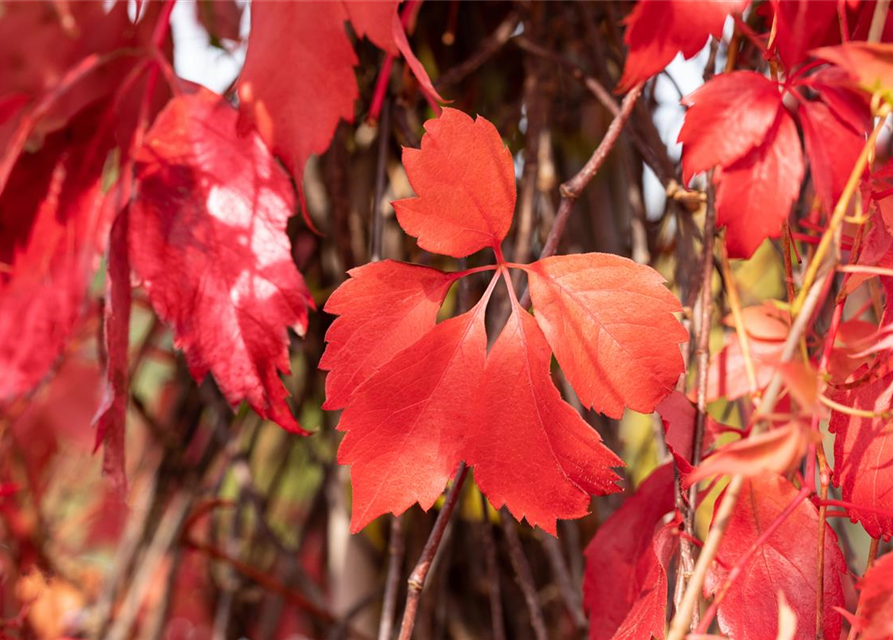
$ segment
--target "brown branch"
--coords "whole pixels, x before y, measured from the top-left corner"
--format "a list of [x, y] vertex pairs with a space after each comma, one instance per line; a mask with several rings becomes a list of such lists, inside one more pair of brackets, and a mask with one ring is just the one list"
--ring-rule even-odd
[[563, 554], [561, 544], [557, 538], [550, 535], [537, 532], [539, 540], [545, 552], [551, 568], [555, 582], [568, 610], [578, 631], [584, 631], [587, 627], [587, 622], [582, 605], [579, 588], [574, 586], [568, 567]]
[[533, 578], [531, 569], [523, 550], [514, 519], [504, 506], [500, 511], [503, 530], [506, 536], [510, 558], [514, 569], [516, 580], [523, 593], [530, 616], [532, 626], [536, 640], [546, 640], [548, 636], [542, 611]]
[[492, 528], [489, 518], [489, 509], [486, 497], [481, 492], [480, 497], [482, 512], [482, 522], [481, 526], [486, 567], [491, 615], [491, 626], [494, 640], [505, 640], [505, 630], [502, 605], [499, 570], [496, 553], [496, 546]]
[[507, 43], [516, 29], [520, 21], [520, 16], [517, 12], [511, 11], [494, 31], [482, 43], [479, 49], [463, 62], [453, 67], [439, 78], [435, 84], [438, 90], [458, 83], [479, 68]]
[[380, 124], [378, 131], [379, 141], [377, 159], [374, 198], [372, 209], [372, 218], [370, 234], [370, 262], [380, 261], [382, 254], [383, 216], [381, 203], [384, 196], [386, 178], [387, 174], [388, 146], [390, 135], [390, 99], [385, 98], [382, 109]]
[[424, 587], [427, 576], [456, 504], [467, 476], [467, 467], [465, 462], [461, 462], [458, 467], [452, 484], [448, 492], [443, 505], [419, 559], [408, 580], [408, 592], [399, 636], [399, 640], [407, 640], [411, 638], [418, 610], [421, 593]]

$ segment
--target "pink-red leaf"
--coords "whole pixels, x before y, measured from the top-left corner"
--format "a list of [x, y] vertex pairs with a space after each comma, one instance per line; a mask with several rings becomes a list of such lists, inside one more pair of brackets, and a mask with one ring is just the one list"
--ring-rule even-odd
[[662, 517], [674, 508], [673, 467], [668, 463], [654, 471], [611, 517], [602, 524], [586, 549], [587, 563], [583, 586], [584, 604], [590, 619], [590, 640], [651, 640], [652, 635], [662, 639], [665, 625], [667, 592], [666, 571], [669, 555], [665, 555], [665, 527], [655, 533]]
[[273, 419], [286, 429], [302, 433], [286, 404], [287, 392], [277, 374], [290, 371], [287, 328], [305, 332], [310, 295], [292, 260], [285, 226], [295, 209], [294, 189], [256, 133], [240, 140], [235, 134], [237, 113], [220, 97], [204, 89], [172, 100], [147, 134], [145, 146], [137, 152], [138, 196], [130, 210], [130, 249], [133, 268], [143, 281], [158, 315], [173, 327], [176, 344], [184, 350], [193, 376], [200, 381], [210, 370], [227, 399], [234, 404], [244, 399], [262, 416]]
[[865, 640], [887, 640], [893, 636], [893, 555], [887, 553], [872, 566], [858, 584], [861, 593], [859, 606], [861, 638]]
[[829, 61], [847, 73], [851, 82], [865, 92], [872, 93], [881, 90], [889, 93], [893, 88], [893, 44], [858, 42], [848, 42], [839, 46], [825, 47], [818, 49], [813, 52], [816, 57]]
[[354, 390], [397, 353], [417, 341], [435, 325], [438, 311], [454, 278], [449, 274], [434, 269], [387, 260], [356, 268], [349, 272], [350, 278], [331, 295], [325, 305], [325, 311], [338, 317], [326, 333], [327, 348], [319, 364], [320, 369], [330, 372], [326, 379], [326, 402], [322, 408], [329, 410], [344, 408]]
[[717, 201], [717, 224], [727, 228], [726, 240], [730, 258], [749, 258], [760, 244], [768, 237], [776, 237], [780, 234], [782, 222], [789, 216], [791, 206], [799, 194], [804, 168], [797, 129], [791, 116], [784, 109], [764, 142], [745, 156], [723, 169], [718, 176]]
[[621, 257], [604, 254], [584, 254], [546, 258], [532, 264], [527, 268], [535, 315], [561, 367], [583, 404], [611, 417], [620, 418], [625, 407], [648, 414], [673, 389], [684, 368], [679, 345], [687, 341], [687, 333], [672, 314], [682, 310], [679, 302], [663, 284], [663, 278], [654, 270]]
[[622, 466], [622, 461], [603, 445], [600, 437], [559, 394], [550, 377], [551, 352], [539, 326], [530, 314], [516, 307], [488, 356], [481, 393], [474, 420], [467, 428], [467, 462], [474, 467], [475, 481], [496, 508], [506, 504], [518, 520], [524, 518], [556, 536], [556, 518], [566, 519], [582, 517], [588, 513], [589, 493], [602, 495], [619, 491], [615, 483], [617, 476], [609, 467]]
[[[800, 638], [815, 638], [815, 608], [817, 573], [818, 512], [809, 501], [803, 501], [744, 564], [743, 571], [720, 604], [717, 617], [721, 631], [736, 640], [764, 640], [776, 637], [778, 620], [778, 592], [782, 591], [789, 605], [797, 615]], [[765, 475], [746, 482], [705, 582], [704, 593], [709, 597], [721, 589], [732, 567], [795, 498], [799, 491], [789, 482], [778, 475]], [[838, 638], [841, 630], [841, 616], [834, 608], [845, 605], [840, 575], [846, 572], [846, 564], [832, 528], [826, 524], [824, 556], [824, 638]]]
[[625, 91], [663, 70], [680, 51], [687, 60], [702, 50], [711, 35], [720, 39], [726, 18], [729, 14], [743, 10], [748, 0], [672, 0], [668, 1], [646, 1], [637, 3], [625, 21], [627, 28], [623, 39], [629, 50], [618, 90]]
[[683, 143], [683, 179], [687, 183], [694, 174], [706, 171], [717, 165], [727, 166], [742, 158], [755, 148], [761, 145], [778, 117], [783, 104], [777, 85], [760, 75], [749, 70], [718, 75], [682, 101], [688, 108], [683, 126], [678, 136], [678, 142]]
[[799, 111], [806, 144], [806, 150], [812, 173], [816, 191], [823, 203], [827, 212], [831, 212], [841, 194], [865, 143], [865, 137], [855, 132], [823, 102], [801, 101]]
[[125, 460], [125, 422], [130, 390], [128, 351], [131, 297], [130, 266], [128, 247], [128, 212], [126, 208], [118, 217], [112, 227], [109, 243], [106, 295], [104, 313], [104, 331], [106, 363], [105, 382], [102, 400], [96, 416], [96, 448], [104, 444], [103, 471], [111, 480], [114, 489], [122, 494], [126, 487]]
[[472, 119], [461, 111], [445, 108], [439, 118], [426, 121], [420, 149], [404, 148], [403, 162], [411, 184], [418, 196], [393, 202], [399, 223], [408, 234], [418, 238], [418, 245], [425, 250], [461, 258], [488, 246], [498, 248], [511, 226], [516, 197], [514, 169], [511, 155], [494, 126], [484, 118]]
[[799, 422], [794, 422], [785, 426], [771, 429], [767, 432], [753, 435], [720, 448], [684, 478], [684, 483], [686, 487], [714, 475], [742, 475], [749, 478], [762, 476], [768, 473], [783, 473], [788, 471], [801, 461], [810, 442], [815, 440], [818, 435]]
[[[833, 479], [835, 486], [840, 487], [843, 500], [862, 506], [893, 511], [893, 419], [880, 417], [873, 418], [851, 416], [833, 410], [829, 428], [835, 434]], [[873, 374], [873, 378], [848, 390], [833, 393], [832, 400], [857, 410], [882, 413], [893, 407], [893, 373], [888, 372], [884, 375]], [[848, 511], [851, 519], [860, 523], [873, 538], [893, 536], [893, 518], [854, 509]], [[868, 371], [864, 368], [859, 372], [863, 377]]]

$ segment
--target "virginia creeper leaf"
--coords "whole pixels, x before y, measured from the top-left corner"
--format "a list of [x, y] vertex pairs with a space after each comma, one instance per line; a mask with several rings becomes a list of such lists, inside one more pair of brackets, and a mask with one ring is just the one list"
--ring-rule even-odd
[[823, 47], [812, 52], [815, 56], [832, 63], [847, 73], [851, 83], [863, 91], [870, 94], [880, 91], [888, 101], [893, 97], [893, 44], [858, 42], [848, 42], [839, 46]]
[[[843, 500], [857, 505], [893, 511], [893, 419], [881, 417], [871, 418], [854, 416], [832, 411], [829, 429], [835, 434], [833, 479], [835, 486], [840, 487]], [[873, 378], [850, 389], [830, 394], [833, 400], [858, 410], [881, 413], [889, 410], [893, 404], [893, 373], [889, 372], [882, 375], [874, 374]], [[861, 523], [870, 536], [889, 538], [893, 533], [893, 518], [854, 509], [849, 511], [850, 518]], [[863, 377], [867, 372], [864, 367], [856, 376]]]
[[117, 217], [112, 227], [109, 243], [106, 295], [104, 313], [104, 331], [106, 362], [106, 382], [101, 403], [96, 415], [96, 448], [104, 444], [103, 471], [111, 480], [115, 490], [123, 493], [126, 486], [125, 463], [125, 421], [130, 389], [128, 352], [131, 297], [130, 266], [128, 247], [128, 213], [126, 209]]
[[[783, 592], [787, 602], [797, 615], [800, 637], [815, 637], [815, 616], [818, 512], [809, 501], [803, 501], [797, 507], [744, 564], [742, 572], [718, 608], [717, 621], [722, 632], [737, 640], [763, 640], [776, 637], [779, 605], [778, 592]], [[750, 479], [745, 483], [714, 562], [708, 572], [704, 587], [705, 596], [711, 596], [721, 589], [726, 578], [738, 559], [755, 543], [762, 533], [795, 498], [799, 490], [781, 476], [765, 475]], [[824, 558], [824, 633], [826, 638], [838, 638], [841, 630], [841, 616], [834, 608], [845, 605], [840, 575], [846, 572], [846, 564], [833, 529], [826, 524]]]
[[782, 222], [788, 217], [791, 206], [798, 196], [804, 168], [797, 129], [791, 116], [783, 109], [779, 113], [776, 124], [762, 144], [737, 161], [723, 169], [717, 177], [717, 224], [727, 227], [726, 243], [731, 258], [749, 258], [764, 239], [780, 235]]
[[718, 75], [684, 99], [682, 103], [689, 107], [677, 141], [683, 144], [683, 180], [688, 183], [694, 174], [706, 171], [717, 165], [727, 166], [742, 158], [762, 143], [783, 107], [778, 87], [763, 76], [748, 70]]
[[861, 638], [868, 640], [886, 640], [893, 636], [893, 555], [886, 554], [875, 562], [858, 584], [860, 595], [859, 605]]
[[439, 309], [454, 278], [449, 274], [434, 269], [387, 260], [356, 268], [349, 272], [350, 278], [330, 296], [324, 310], [339, 317], [333, 322], [326, 335], [328, 346], [318, 366], [329, 373], [326, 379], [326, 402], [322, 408], [330, 410], [343, 408], [356, 387], [401, 350], [411, 345], [434, 327]]
[[665, 529], [656, 530], [662, 517], [674, 509], [673, 468], [670, 463], [657, 468], [624, 503], [621, 507], [602, 524], [586, 548], [587, 563], [583, 587], [584, 606], [590, 617], [590, 640], [651, 640], [652, 635], [662, 639], [665, 625], [667, 592], [666, 569], [672, 550], [665, 547], [670, 540], [662, 540]]
[[245, 399], [261, 416], [270, 418], [288, 430], [303, 433], [286, 406], [287, 393], [277, 373], [289, 371], [287, 327], [302, 334], [306, 328], [308, 306], [312, 306], [310, 295], [291, 258], [286, 222], [295, 210], [294, 192], [287, 175], [281, 170], [257, 134], [241, 139], [235, 136], [237, 112], [214, 93], [200, 88], [197, 93], [176, 97], [157, 118], [135, 160], [139, 194], [130, 211], [130, 249], [133, 268], [140, 277], [159, 316], [173, 327], [176, 344], [184, 350], [192, 375], [199, 381], [210, 371], [230, 404]]
[[654, 270], [625, 258], [604, 254], [584, 254], [548, 258], [533, 263], [527, 269], [535, 315], [561, 367], [583, 404], [611, 417], [620, 418], [625, 406], [643, 413], [650, 413], [661, 399], [673, 389], [684, 367], [678, 344], [687, 341], [687, 334], [672, 314], [682, 310], [679, 302], [663, 284], [663, 278]]
[[420, 149], [404, 148], [403, 162], [411, 184], [418, 197], [395, 201], [393, 205], [400, 225], [408, 234], [418, 238], [419, 247], [429, 251], [461, 258], [488, 246], [497, 248], [510, 229], [516, 198], [514, 168], [511, 155], [494, 126], [482, 117], [472, 120], [466, 113], [446, 107], [439, 118], [426, 121]]
[[345, 22], [351, 20], [359, 36], [366, 35], [377, 45], [390, 53], [403, 52], [422, 85], [430, 88], [435, 98], [439, 98], [423, 68], [410, 50], [397, 15], [397, 2], [372, 2], [310, 1], [306, 2], [259, 2], [252, 7], [252, 23], [245, 63], [238, 85], [240, 104], [239, 130], [243, 134], [253, 127], [257, 130], [273, 152], [279, 156], [300, 184], [306, 160], [312, 155], [320, 153], [328, 147], [339, 120], [352, 121], [358, 91], [353, 67], [359, 62], [345, 30]]
[[773, 0], [771, 4], [777, 21], [775, 25], [776, 33], [773, 43], [784, 65], [789, 70], [804, 61], [810, 49], [828, 44], [834, 44], [840, 41], [840, 29], [838, 21], [838, 7], [833, 3], [817, 3], [806, 0]]
[[338, 429], [347, 432], [339, 448], [338, 463], [350, 465], [353, 496], [351, 531], [357, 532], [376, 517], [389, 511], [399, 514], [417, 501], [426, 511], [434, 504], [462, 458], [464, 439], [474, 437], [479, 419], [474, 410], [484, 371], [487, 338], [484, 323], [486, 300], [482, 300], [473, 310], [439, 324], [380, 368], [355, 391], [341, 417]]
[[588, 514], [589, 494], [602, 495], [620, 490], [614, 484], [618, 476], [609, 467], [622, 466], [622, 461], [602, 444], [600, 437], [560, 395], [550, 377], [551, 351], [541, 330], [530, 314], [516, 307], [488, 355], [474, 429], [469, 429], [467, 462], [474, 466], [476, 483], [496, 508], [506, 504], [519, 521], [525, 517], [532, 526], [538, 526], [556, 536], [556, 518], [569, 519]]
[[768, 473], [783, 473], [788, 471], [801, 461], [806, 452], [808, 444], [816, 439], [816, 434], [800, 422], [793, 422], [785, 426], [774, 428], [766, 432], [752, 435], [724, 446], [716, 451], [684, 478], [684, 483], [686, 487], [714, 475], [742, 475], [749, 478], [762, 476]]
[[664, 69], [680, 51], [687, 60], [694, 57], [705, 45], [710, 35], [720, 39], [726, 18], [730, 14], [741, 10], [747, 5], [747, 0], [671, 0], [667, 1], [646, 1], [637, 3], [625, 21], [627, 28], [623, 39], [629, 51], [617, 91], [627, 91], [636, 84], [649, 78]]

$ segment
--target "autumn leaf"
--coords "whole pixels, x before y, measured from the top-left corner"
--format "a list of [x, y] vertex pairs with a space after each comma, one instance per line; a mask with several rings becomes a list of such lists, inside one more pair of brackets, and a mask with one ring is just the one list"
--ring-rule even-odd
[[511, 226], [516, 196], [514, 169], [510, 154], [492, 124], [483, 118], [472, 119], [461, 111], [445, 108], [440, 118], [427, 121], [420, 149], [404, 149], [403, 162], [411, 184], [418, 197], [395, 201], [393, 205], [400, 225], [408, 234], [417, 238], [419, 246], [428, 251], [459, 257], [464, 257], [486, 247], [498, 248]]
[[852, 85], [869, 94], [881, 91], [888, 101], [893, 97], [893, 51], [893, 44], [858, 42], [848, 42], [838, 46], [818, 48], [812, 54], [819, 58], [830, 62], [848, 74], [849, 80]]
[[624, 40], [629, 52], [617, 91], [626, 91], [664, 69], [679, 52], [688, 60], [703, 49], [709, 37], [720, 38], [726, 18], [730, 14], [742, 11], [749, 4], [747, 0], [673, 0], [656, 2], [649, 1], [637, 3], [625, 21], [627, 28], [624, 34]]
[[[815, 617], [818, 512], [810, 502], [802, 501], [745, 563], [742, 572], [719, 606], [717, 618], [721, 632], [739, 640], [763, 640], [776, 637], [778, 629], [779, 591], [783, 593], [791, 609], [795, 612], [802, 637], [815, 637]], [[704, 584], [704, 593], [708, 598], [718, 592], [738, 560], [796, 497], [798, 490], [781, 476], [768, 474], [747, 480]], [[834, 608], [845, 605], [841, 577], [846, 571], [846, 564], [833, 529], [826, 524], [824, 558], [824, 616], [823, 629], [826, 638], [838, 638], [841, 627], [841, 616]]]
[[684, 478], [684, 483], [687, 487], [709, 477], [716, 475], [742, 475], [749, 478], [762, 476], [768, 473], [783, 473], [789, 471], [802, 460], [809, 443], [815, 441], [818, 435], [801, 422], [793, 422], [787, 425], [771, 429], [763, 433], [753, 434], [748, 437], [724, 446], [716, 451]]
[[[828, 428], [835, 434], [833, 483], [841, 489], [842, 499], [853, 504], [893, 512], [893, 437], [893, 418], [884, 415], [893, 405], [893, 373], [889, 372], [880, 375], [876, 374], [851, 389], [829, 394], [833, 400], [855, 410], [876, 413], [878, 417], [872, 418], [846, 414], [833, 410]], [[893, 535], [893, 518], [856, 509], [849, 509], [848, 513], [853, 522], [859, 522], [872, 537], [878, 538]], [[863, 378], [868, 372], [864, 366], [856, 375]]]
[[[434, 325], [437, 313], [450, 284], [471, 272], [449, 273], [387, 261], [352, 271], [350, 279], [332, 295], [327, 310], [339, 316], [330, 329], [321, 367], [329, 372], [326, 408], [345, 407], [338, 428], [347, 433], [339, 450], [339, 462], [350, 465], [353, 494], [352, 530], [357, 531], [382, 512], [400, 513], [416, 502], [429, 509], [461, 460], [474, 467], [476, 482], [495, 507], [506, 505], [514, 515], [555, 534], [557, 518], [575, 518], [586, 514], [590, 495], [617, 491], [612, 467], [622, 463], [559, 394], [550, 377], [552, 352], [583, 403], [617, 417], [626, 405], [648, 413], [671, 391], [684, 366], [678, 346], [688, 338], [673, 314], [681, 308], [655, 271], [623, 258], [599, 254], [547, 258], [527, 266], [504, 262], [500, 245], [511, 224], [515, 199], [513, 161], [492, 124], [446, 108], [439, 119], [427, 122], [420, 149], [404, 151], [407, 172], [419, 196], [394, 203], [398, 221], [424, 248], [459, 257], [490, 246], [499, 264], [471, 270], [496, 270], [484, 297], [469, 312]], [[491, 293], [501, 279], [507, 283], [513, 311], [488, 355], [484, 316]], [[535, 315], [519, 306], [507, 273], [513, 267], [528, 272]]]
[[252, 7], [252, 23], [245, 63], [237, 85], [240, 102], [239, 130], [243, 134], [255, 128], [275, 155], [279, 156], [300, 185], [307, 159], [326, 150], [340, 120], [353, 121], [355, 100], [359, 97], [354, 69], [358, 60], [344, 27], [349, 20], [360, 36], [366, 35], [373, 43], [391, 53], [401, 52], [422, 85], [428, 87], [435, 97], [439, 98], [422, 66], [412, 53], [397, 15], [398, 1], [373, 2], [345, 2], [337, 1], [280, 2], [259, 2]]
[[857, 585], [860, 591], [859, 608], [860, 619], [859, 626], [861, 633], [860, 637], [866, 640], [885, 640], [893, 635], [893, 556], [886, 554], [874, 563]]
[[784, 106], [776, 85], [758, 74], [744, 71], [719, 75], [682, 101], [690, 107], [678, 139], [683, 145], [683, 177], [687, 181], [695, 174], [720, 166], [713, 179], [717, 182], [716, 203], [718, 225], [727, 227], [726, 244], [731, 258], [749, 258], [764, 239], [777, 236], [794, 200], [798, 197], [804, 169], [798, 134], [793, 118]]
[[286, 404], [287, 393], [278, 375], [289, 371], [287, 328], [303, 333], [306, 328], [308, 307], [313, 304], [302, 277], [293, 264], [285, 226], [295, 209], [294, 193], [289, 180], [256, 133], [240, 140], [235, 134], [237, 113], [215, 93], [202, 89], [173, 99], [156, 120], [136, 158], [138, 196], [130, 210], [130, 251], [133, 268], [141, 279], [160, 318], [172, 326], [177, 346], [184, 350], [192, 375], [199, 381], [210, 371], [230, 404], [246, 400], [261, 416], [270, 418], [288, 430], [303, 433]]
[[651, 640], [652, 636], [663, 637], [667, 599], [667, 564], [678, 538], [678, 525], [660, 526], [661, 518], [674, 509], [673, 466], [668, 463], [656, 469], [624, 503], [621, 507], [602, 524], [586, 548], [587, 561], [583, 587], [584, 606], [588, 612], [590, 623], [589, 640]]

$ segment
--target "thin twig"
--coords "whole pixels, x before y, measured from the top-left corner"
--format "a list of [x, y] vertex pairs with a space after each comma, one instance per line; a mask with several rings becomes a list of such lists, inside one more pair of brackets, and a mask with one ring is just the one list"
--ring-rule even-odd
[[521, 545], [514, 518], [508, 512], [504, 506], [500, 511], [502, 527], [506, 537], [510, 557], [515, 573], [516, 580], [523, 593], [530, 617], [532, 626], [536, 640], [545, 640], [548, 636], [542, 611], [530, 567]]
[[[597, 173], [617, 141], [643, 88], [643, 82], [633, 87], [624, 99], [620, 111], [610, 124], [604, 138], [581, 170], [574, 176], [560, 186], [561, 199], [559, 209], [539, 257], [542, 259], [555, 254], [566, 227], [573, 205]], [[521, 298], [521, 307], [530, 307], [529, 288]]]
[[492, 526], [489, 519], [489, 509], [486, 497], [481, 492], [480, 497], [482, 512], [482, 520], [481, 527], [486, 567], [491, 617], [491, 626], [494, 640], [505, 640], [505, 629], [504, 625], [499, 570], [496, 552], [496, 546]]
[[448, 492], [443, 505], [419, 559], [408, 580], [408, 592], [399, 636], [399, 640], [407, 640], [411, 638], [417, 614], [420, 597], [429, 571], [467, 476], [467, 465], [462, 461], [458, 467], [451, 486]]
[[512, 10], [489, 36], [482, 42], [481, 47], [466, 60], [450, 69], [437, 80], [435, 85], [438, 90], [458, 83], [476, 70], [502, 48], [509, 40], [517, 28], [520, 21], [520, 15]]
[[389, 541], [389, 555], [387, 576], [378, 636], [378, 640], [389, 640], [393, 629], [396, 606], [405, 546], [401, 521], [399, 517], [392, 517]]
[[[865, 571], [865, 574], [870, 570], [876, 560], [879, 549], [879, 539], [875, 538], [871, 538], [870, 545]], [[847, 640], [854, 640], [858, 634], [859, 629], [856, 625], [852, 625], [847, 636]], [[856, 615], [857, 619], [860, 615], [862, 606], [861, 598], [857, 606]]]
[[[697, 562], [681, 603], [671, 623], [667, 640], [683, 640], [689, 628], [694, 610], [699, 600], [704, 581], [717, 552], [744, 484], [744, 476], [736, 475], [732, 479], [726, 490]], [[804, 333], [820, 300], [828, 274], [824, 273], [815, 283], [805, 298], [802, 312], [795, 321], [784, 345], [779, 362], [789, 362], [798, 349], [800, 338]], [[776, 372], [767, 388], [755, 417], [761, 417], [769, 414], [775, 407], [783, 382], [782, 373]], [[763, 430], [763, 423], [759, 419], [753, 426], [752, 433], [757, 433]]]
[[545, 552], [553, 573], [553, 577], [567, 609], [571, 616], [577, 629], [583, 632], [587, 627], [587, 621], [583, 609], [579, 589], [574, 586], [568, 567], [563, 554], [561, 544], [557, 538], [538, 531], [538, 538]]
[[388, 148], [390, 136], [390, 101], [385, 97], [378, 133], [379, 139], [374, 196], [372, 211], [372, 221], [370, 233], [370, 261], [374, 262], [380, 260], [382, 256], [383, 216], [382, 208], [385, 186], [385, 181], [387, 174]]

